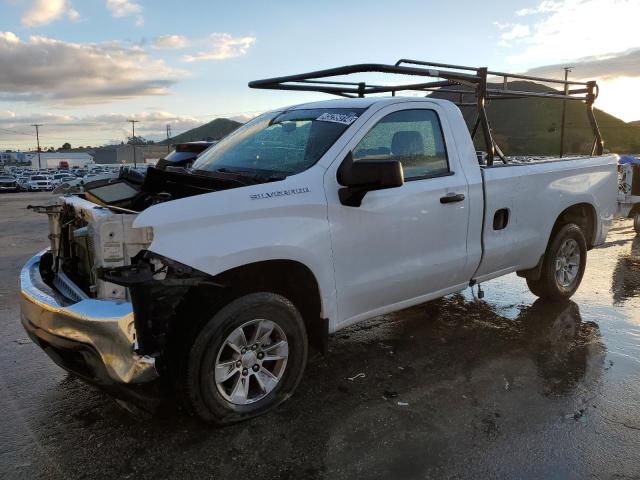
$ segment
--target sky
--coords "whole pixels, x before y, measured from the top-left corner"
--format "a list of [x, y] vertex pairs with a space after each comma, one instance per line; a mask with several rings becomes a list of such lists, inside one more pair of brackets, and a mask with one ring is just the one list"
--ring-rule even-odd
[[42, 147], [98, 145], [123, 141], [131, 132], [127, 119], [137, 119], [136, 134], [155, 140], [163, 139], [168, 123], [174, 135], [220, 116], [244, 120], [260, 112], [290, 104], [328, 98], [323, 94], [248, 89], [248, 81], [356, 63], [393, 63], [400, 58], [413, 58], [561, 78], [564, 65], [572, 66], [572, 80], [597, 80], [602, 90], [596, 106], [626, 121], [640, 120], [640, 95], [627, 93], [632, 89], [640, 90], [640, 0], [495, 0], [490, 2], [410, 0], [386, 1], [239, 1], [91, 0], [0, 0], [0, 149], [35, 148], [34, 122], [39, 124]]

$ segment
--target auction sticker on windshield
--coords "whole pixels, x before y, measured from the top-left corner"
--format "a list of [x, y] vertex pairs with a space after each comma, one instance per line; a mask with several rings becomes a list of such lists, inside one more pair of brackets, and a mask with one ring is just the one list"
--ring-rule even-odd
[[316, 119], [318, 121], [323, 121], [327, 122], [338, 123], [346, 125], [350, 125], [358, 119], [358, 117], [355, 112], [351, 112], [346, 114], [328, 113], [325, 113]]

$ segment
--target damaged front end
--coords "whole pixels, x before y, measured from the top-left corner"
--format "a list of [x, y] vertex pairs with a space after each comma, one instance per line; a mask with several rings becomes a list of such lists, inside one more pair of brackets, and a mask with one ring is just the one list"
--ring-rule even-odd
[[207, 274], [149, 251], [141, 251], [132, 261], [130, 265], [112, 268], [102, 267], [97, 270], [97, 276], [106, 282], [123, 286], [128, 289], [134, 312], [134, 320], [137, 339], [135, 349], [138, 354], [156, 357], [162, 355], [166, 347], [172, 321], [175, 317], [177, 306], [192, 287], [206, 287], [212, 289], [222, 288], [222, 285], [211, 282]]
[[143, 180], [124, 173], [114, 181], [87, 183], [83, 194], [62, 196], [52, 205], [31, 207], [34, 211], [48, 214], [50, 247], [32, 258], [24, 265], [21, 276], [22, 305], [21, 312], [23, 326], [33, 340], [60, 366], [88, 380], [102, 385], [147, 383], [159, 376], [156, 361], [165, 354], [179, 303], [193, 287], [199, 292], [218, 288], [206, 274], [153, 253], [149, 250], [154, 234], [152, 227], [134, 228], [134, 222], [138, 213], [156, 204], [198, 195], [255, 184], [258, 180], [245, 178], [231, 173], [195, 174], [184, 171], [162, 171], [150, 168]]
[[102, 202], [106, 197], [122, 193], [122, 185], [130, 180], [121, 177], [118, 183], [97, 183], [98, 187], [87, 186], [84, 194], [60, 196], [54, 204], [30, 207], [34, 211], [48, 215], [50, 248], [31, 258], [23, 267], [21, 274], [21, 316], [23, 325], [28, 334], [58, 365], [91, 382], [103, 385], [130, 385], [150, 382], [157, 378], [156, 359], [164, 353], [170, 324], [177, 304], [190, 288], [207, 281], [205, 274], [147, 251], [153, 239], [153, 231], [150, 227], [136, 228], [132, 227], [138, 212], [155, 203], [232, 187], [232, 182], [170, 173], [152, 172], [130, 200], [117, 202]]

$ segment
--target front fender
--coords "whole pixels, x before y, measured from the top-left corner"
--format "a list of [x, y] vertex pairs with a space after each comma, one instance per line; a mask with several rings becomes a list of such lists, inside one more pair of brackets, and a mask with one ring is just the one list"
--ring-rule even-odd
[[153, 227], [154, 237], [148, 250], [214, 276], [236, 267], [267, 260], [292, 260], [306, 265], [315, 277], [319, 287], [324, 318], [335, 318], [335, 293], [330, 236], [327, 214], [327, 205], [322, 183], [323, 169], [318, 165], [302, 173], [289, 177], [282, 181], [244, 187], [205, 194], [168, 202], [151, 207], [140, 214], [134, 223], [134, 227]]

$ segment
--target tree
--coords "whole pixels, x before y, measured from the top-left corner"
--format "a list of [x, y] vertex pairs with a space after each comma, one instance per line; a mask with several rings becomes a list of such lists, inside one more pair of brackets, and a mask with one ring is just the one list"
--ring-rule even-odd
[[72, 148], [70, 143], [66, 142], [62, 145], [61, 149], [64, 150], [70, 150]]
[[143, 145], [145, 144], [145, 140], [143, 137], [139, 136], [133, 136], [127, 138], [127, 144], [132, 145]]
[[141, 136], [137, 136], [133, 137], [128, 137], [127, 144], [132, 145], [148, 145], [156, 143], [152, 140], [148, 140]]

